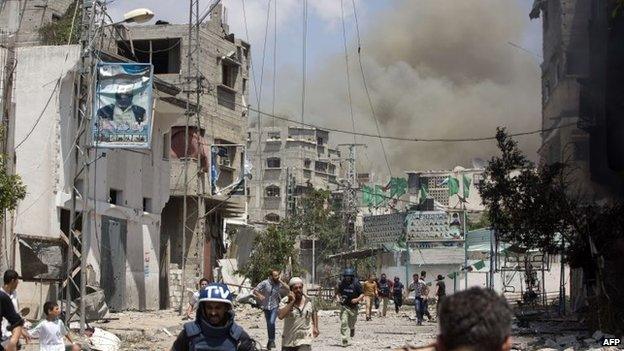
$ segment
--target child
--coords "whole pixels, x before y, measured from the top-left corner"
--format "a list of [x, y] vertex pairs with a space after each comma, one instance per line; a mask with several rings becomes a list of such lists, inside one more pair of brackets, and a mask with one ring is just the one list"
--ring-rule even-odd
[[63, 341], [63, 336], [65, 336], [69, 342], [73, 344], [71, 337], [68, 334], [68, 330], [62, 320], [58, 319], [61, 312], [60, 308], [56, 302], [49, 301], [44, 304], [43, 308], [46, 315], [46, 319], [42, 320], [32, 329], [28, 332], [32, 336], [39, 336], [40, 351], [65, 351], [66, 347]]

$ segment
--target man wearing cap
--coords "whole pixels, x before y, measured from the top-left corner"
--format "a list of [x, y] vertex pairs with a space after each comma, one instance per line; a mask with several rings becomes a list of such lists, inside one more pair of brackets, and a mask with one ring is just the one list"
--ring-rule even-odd
[[278, 313], [278, 318], [284, 321], [284, 327], [282, 335], [282, 351], [310, 351], [313, 339], [319, 335], [317, 310], [315, 304], [307, 295], [303, 293], [303, 280], [298, 277], [292, 277], [289, 282], [290, 291], [289, 295], [283, 298], [280, 303], [280, 307]]
[[342, 279], [336, 289], [335, 296], [341, 303], [340, 315], [341, 329], [342, 346], [345, 347], [349, 345], [350, 338], [354, 337], [355, 333], [355, 325], [357, 320], [358, 308], [358, 304], [363, 300], [364, 296], [361, 284], [359, 282], [355, 277], [355, 271], [351, 268], [345, 268]]
[[232, 309], [232, 296], [227, 286], [219, 283], [212, 283], [200, 291], [199, 304], [195, 321], [186, 323], [172, 346], [171, 351], [198, 351], [202, 350], [221, 351], [256, 351], [255, 342], [234, 320], [234, 313]]
[[119, 85], [115, 94], [115, 102], [104, 106], [98, 109], [97, 113], [97, 117], [101, 119], [113, 121], [128, 126], [139, 125], [145, 121], [145, 117], [146, 111], [143, 107], [133, 104], [134, 91], [132, 85], [125, 84], [119, 84]]

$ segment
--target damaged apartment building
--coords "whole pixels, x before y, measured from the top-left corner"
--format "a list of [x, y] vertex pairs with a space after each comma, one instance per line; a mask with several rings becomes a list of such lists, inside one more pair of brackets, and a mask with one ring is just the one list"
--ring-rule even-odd
[[[338, 191], [341, 174], [340, 150], [330, 144], [330, 133], [325, 130], [294, 125], [266, 125], [259, 128], [251, 126], [247, 134], [247, 143], [248, 157], [253, 165], [252, 180], [247, 182], [249, 224], [261, 229], [270, 224], [275, 224], [295, 211], [298, 197], [304, 194], [312, 188]], [[301, 259], [303, 267], [312, 267], [312, 245], [310, 240], [300, 240]]]
[[[246, 125], [245, 99], [250, 52], [248, 44], [234, 37], [222, 19], [223, 6], [216, 6], [208, 19], [199, 28], [199, 45], [201, 52], [198, 73], [202, 78], [202, 94], [198, 106], [187, 100], [183, 88], [187, 78], [185, 53], [188, 48], [188, 24], [163, 24], [116, 28], [115, 33], [108, 31], [99, 52], [101, 60], [111, 62], [148, 62], [154, 65], [154, 119], [151, 148], [147, 150], [99, 149], [91, 153], [89, 188], [85, 190], [85, 178], [75, 184], [81, 193], [88, 191], [87, 199], [79, 199], [78, 211], [83, 208], [82, 200], [88, 201], [89, 214], [82, 213], [84, 225], [89, 226], [92, 239], [87, 258], [87, 285], [104, 290], [106, 303], [113, 310], [135, 309], [150, 310], [179, 306], [182, 294], [193, 289], [201, 276], [211, 277], [216, 261], [224, 255], [223, 232], [225, 218], [243, 214], [242, 198], [218, 192], [241, 178]], [[0, 1], [0, 18], [11, 25], [1, 33], [2, 121], [8, 133], [2, 151], [9, 155], [10, 171], [19, 174], [27, 187], [28, 194], [13, 213], [7, 213], [2, 224], [2, 268], [13, 267], [25, 278], [20, 298], [22, 305], [31, 308], [33, 319], [38, 317], [40, 305], [47, 300], [63, 297], [66, 274], [66, 257], [73, 164], [71, 159], [74, 95], [80, 51], [79, 45], [43, 46], [38, 39], [38, 28], [64, 16], [72, 1], [51, 1], [42, 6], [38, 2], [16, 1]], [[185, 144], [186, 105], [199, 109], [200, 121], [189, 126], [188, 148]], [[188, 210], [186, 240], [182, 240], [182, 202], [186, 188]], [[219, 177], [211, 188], [210, 167], [214, 162]], [[188, 189], [183, 185], [184, 164], [188, 164]], [[204, 206], [206, 217], [198, 219], [198, 204]], [[185, 276], [181, 277], [182, 263], [186, 263]], [[211, 146], [216, 145], [216, 151], [211, 158]]]

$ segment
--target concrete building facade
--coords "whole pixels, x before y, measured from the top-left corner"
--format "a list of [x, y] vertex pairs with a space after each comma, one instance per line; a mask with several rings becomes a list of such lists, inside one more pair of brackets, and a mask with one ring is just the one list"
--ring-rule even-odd
[[[80, 50], [78, 46], [35, 46], [16, 49], [17, 63], [14, 84], [12, 126], [11, 159], [28, 190], [26, 198], [22, 201], [10, 222], [12, 236], [5, 236], [5, 247], [10, 248], [9, 265], [16, 268], [24, 277], [25, 282], [21, 290], [21, 303], [30, 307], [35, 317], [42, 299], [57, 299], [66, 270], [64, 237], [69, 234], [69, 213], [71, 197], [71, 180], [75, 171], [72, 154], [74, 135], [73, 115], [75, 79]], [[151, 310], [159, 308], [159, 259], [161, 214], [169, 198], [170, 167], [168, 158], [163, 157], [169, 147], [162, 139], [184, 110], [172, 102], [175, 97], [157, 90], [155, 94], [154, 119], [151, 150], [139, 152], [128, 150], [92, 150], [89, 171], [89, 189], [84, 189], [86, 175], [75, 185], [85, 197], [79, 200], [79, 209], [85, 219], [83, 231], [91, 237], [87, 259], [87, 284], [104, 290], [106, 301], [111, 309], [118, 310], [128, 309]]]
[[264, 126], [259, 129], [251, 127], [247, 135], [247, 143], [248, 157], [253, 165], [252, 179], [248, 184], [248, 202], [249, 222], [260, 224], [275, 223], [286, 217], [289, 211], [295, 206], [296, 198], [305, 193], [308, 188], [336, 190], [341, 173], [340, 152], [329, 144], [330, 138], [329, 132], [321, 129], [296, 126]]
[[[123, 38], [114, 43], [118, 55], [134, 61], [153, 63], [155, 76], [177, 87], [187, 89], [187, 54], [190, 46], [192, 51], [199, 50], [199, 54], [193, 57], [191, 95], [200, 90], [199, 122], [194, 118], [190, 120], [188, 154], [184, 155], [186, 116], [180, 114], [170, 130], [162, 136], [170, 147], [171, 178], [168, 187], [171, 191], [171, 197], [163, 210], [160, 252], [160, 277], [161, 307], [179, 307], [182, 295], [194, 290], [201, 276], [212, 279], [217, 260], [223, 258], [226, 252], [224, 241], [224, 219], [241, 217], [245, 210], [244, 196], [229, 196], [225, 189], [243, 177], [242, 162], [245, 152], [247, 117], [247, 103], [250, 61], [250, 45], [230, 32], [223, 18], [223, 6], [217, 5], [206, 21], [199, 26], [198, 43], [190, 43], [188, 37], [189, 25], [167, 24], [134, 26], [123, 32]], [[183, 226], [184, 171], [186, 160], [188, 164], [187, 228], [186, 239], [182, 240]], [[212, 190], [211, 170], [219, 175]], [[214, 144], [217, 151], [213, 157], [210, 149]], [[203, 218], [197, 218], [200, 212], [210, 213]]]

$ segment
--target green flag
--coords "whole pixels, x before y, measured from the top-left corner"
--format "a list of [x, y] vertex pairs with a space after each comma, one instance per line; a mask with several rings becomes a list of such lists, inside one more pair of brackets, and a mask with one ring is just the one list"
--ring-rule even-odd
[[384, 191], [382, 186], [378, 185], [375, 185], [373, 193], [373, 197], [372, 201], [374, 206], [378, 206], [384, 203], [385, 197]]
[[388, 184], [384, 189], [385, 190], [390, 190], [390, 192], [389, 196], [393, 198], [395, 197], [399, 197], [403, 195], [407, 192], [407, 180], [403, 178], [393, 177]]
[[455, 195], [459, 193], [459, 181], [458, 179], [453, 177], [449, 177], [448, 180], [448, 184], [449, 196], [451, 196]]
[[363, 186], [362, 189], [362, 200], [365, 206], [372, 206], [373, 202], [373, 190], [371, 187], [367, 186]]
[[428, 186], [427, 182], [423, 182], [421, 183], [420, 192], [420, 202], [424, 201], [428, 196]]
[[470, 189], [471, 181], [469, 177], [464, 174], [463, 177], [463, 193], [464, 199], [466, 199], [468, 198], [470, 193]]
[[475, 270], [479, 270], [485, 267], [485, 262], [482, 260], [479, 261], [472, 265], [473, 266]]

